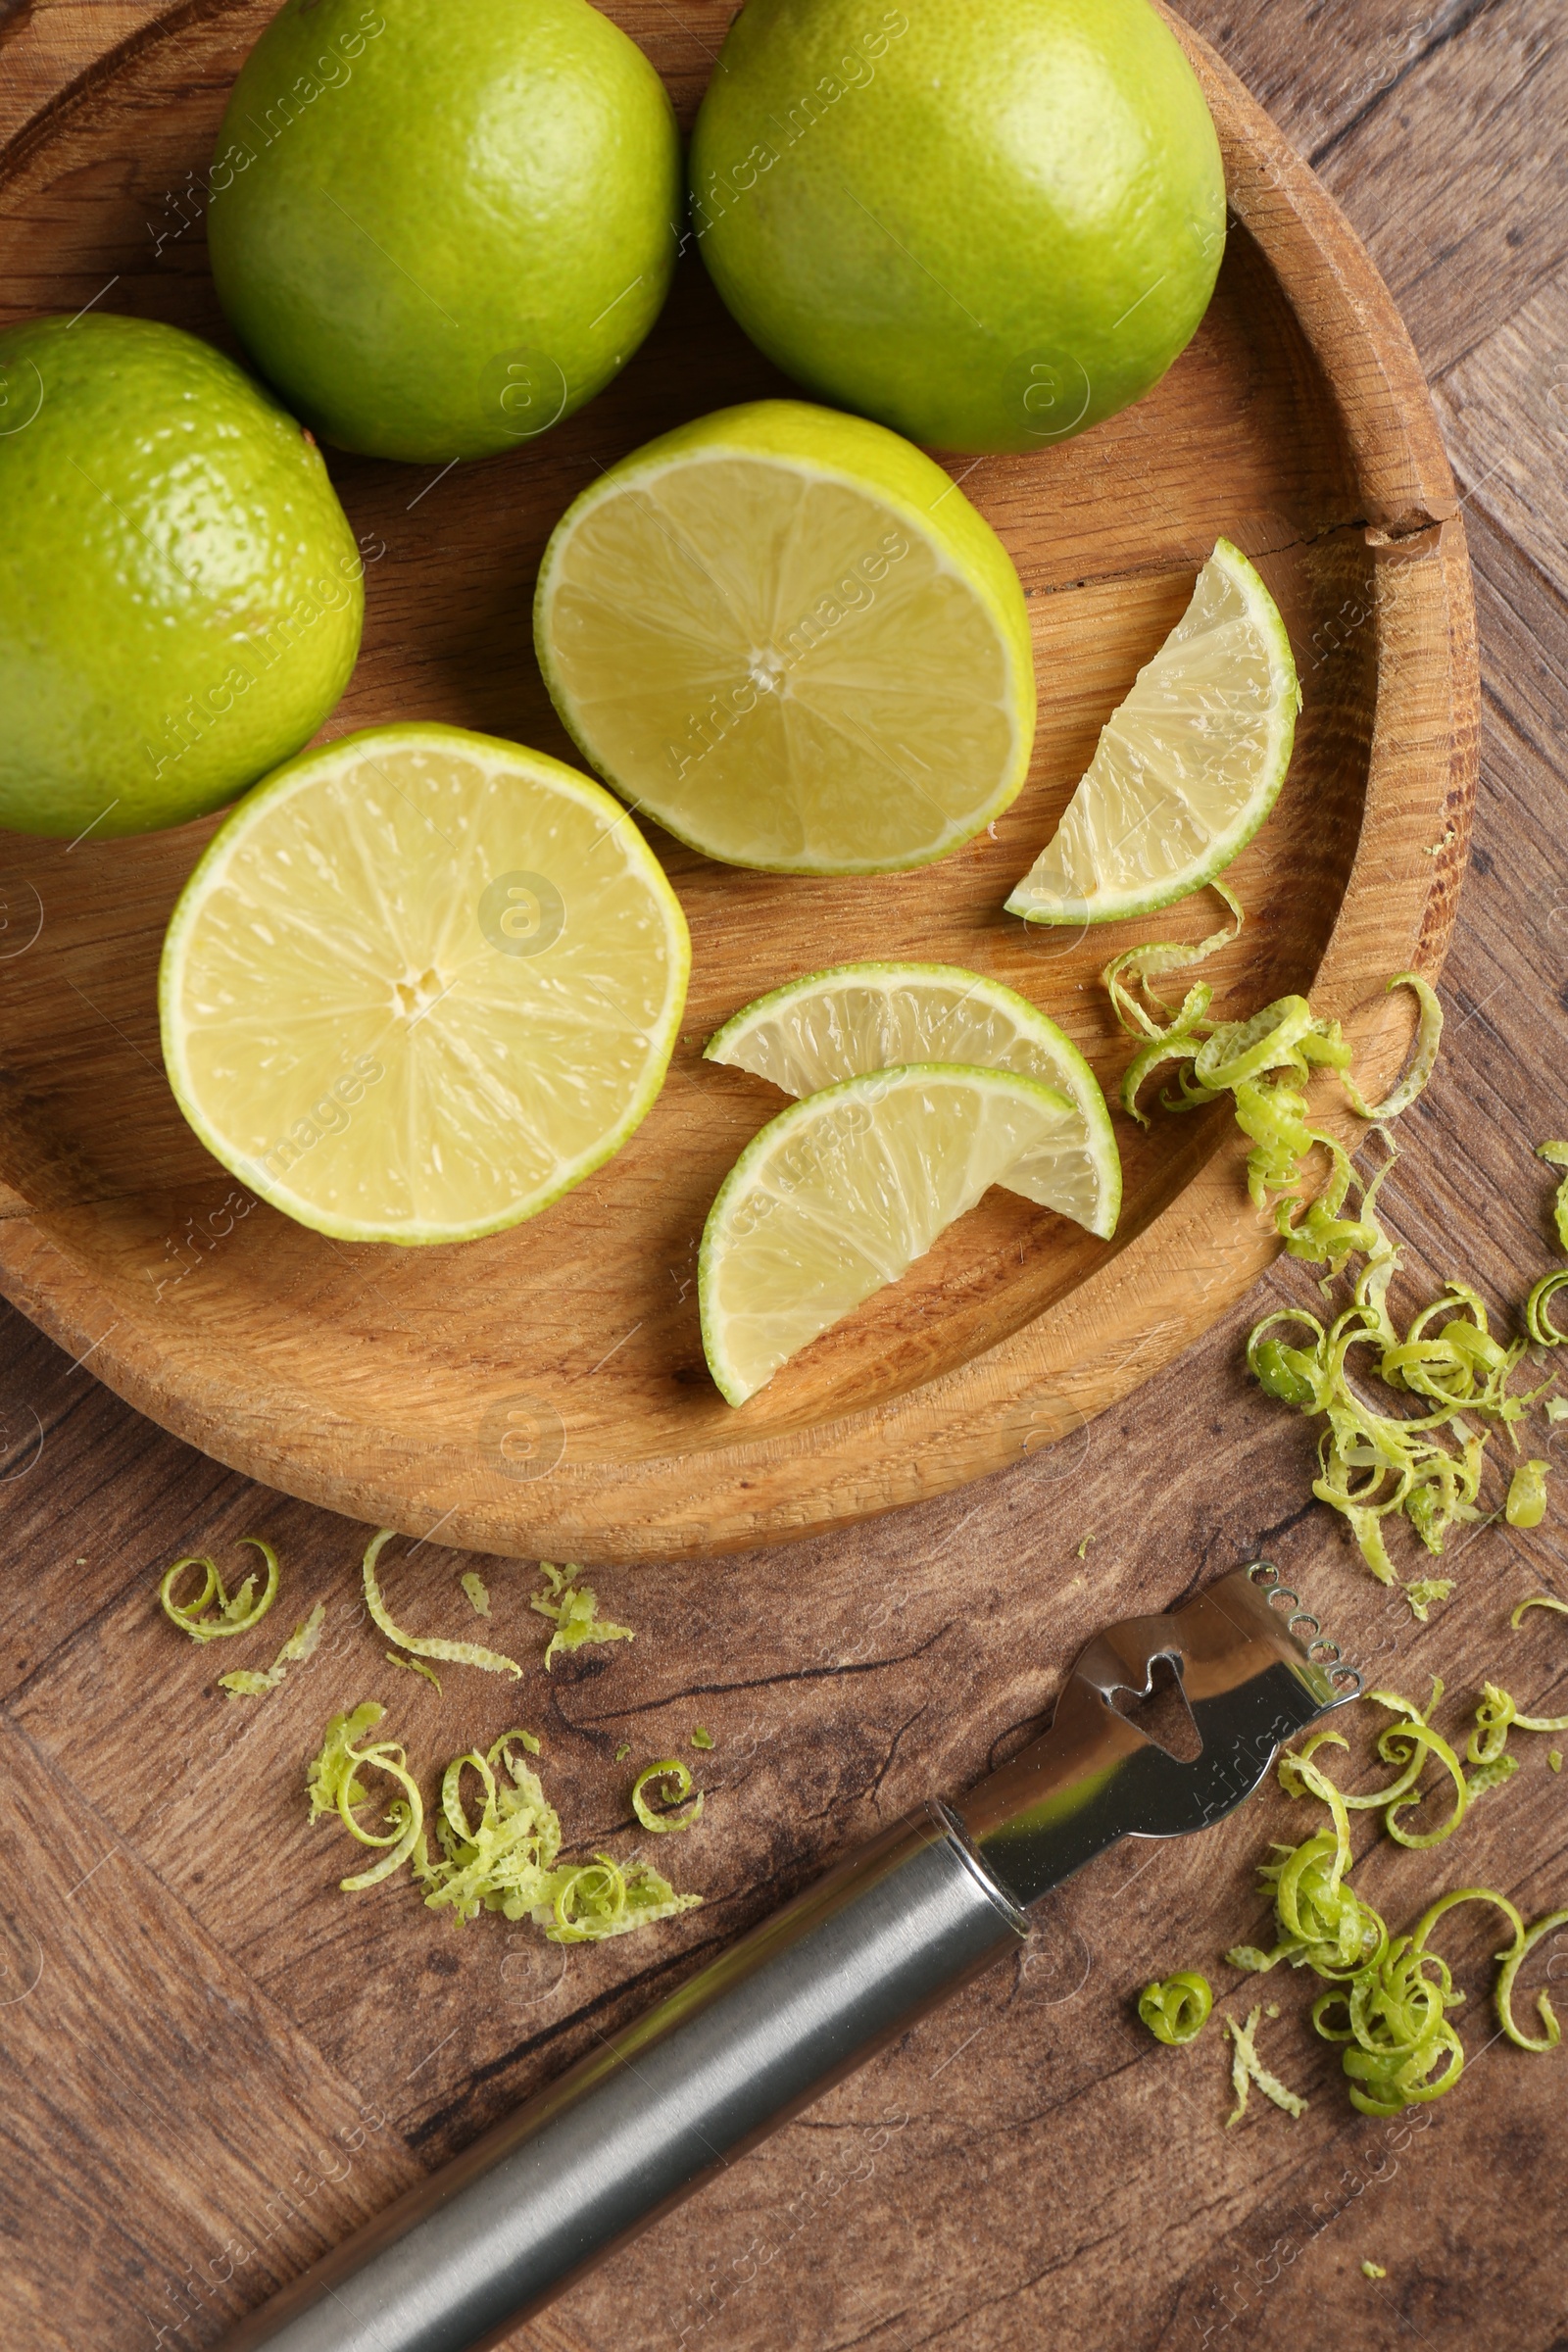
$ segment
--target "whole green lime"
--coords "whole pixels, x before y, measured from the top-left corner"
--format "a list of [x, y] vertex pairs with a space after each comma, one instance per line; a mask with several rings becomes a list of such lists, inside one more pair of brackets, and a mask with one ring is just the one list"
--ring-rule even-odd
[[290, 0], [253, 49], [231, 92], [213, 166], [207, 229], [214, 276], [226, 313], [259, 367], [323, 439], [368, 455], [434, 464], [492, 454], [532, 438], [585, 403], [618, 372], [652, 327], [670, 285], [682, 204], [678, 135], [662, 80], [634, 43], [585, 0], [386, 0], [385, 12], [361, 0]]
[[1186, 345], [1206, 309], [1224, 248], [1225, 195], [1219, 147], [1203, 96], [1177, 41], [1145, 0], [967, 0], [909, 13], [850, 0], [749, 0], [732, 26], [698, 119], [690, 163], [700, 248], [726, 306], [760, 348], [803, 385], [927, 444], [969, 453], [1030, 451], [1086, 429], [1143, 395]]
[[363, 618], [363, 563], [318, 449], [296, 420], [232, 362], [197, 338], [172, 327], [94, 312], [75, 319], [45, 318], [0, 331], [0, 825], [46, 835], [127, 835], [179, 823], [220, 807], [307, 742], [340, 698], [357, 657]]

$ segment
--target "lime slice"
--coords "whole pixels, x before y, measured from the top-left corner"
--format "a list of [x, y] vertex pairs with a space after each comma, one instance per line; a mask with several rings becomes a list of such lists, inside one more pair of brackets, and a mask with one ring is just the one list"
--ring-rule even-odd
[[893, 1282], [994, 1184], [1075, 1114], [1064, 1095], [1016, 1073], [950, 1065], [917, 1065], [863, 1074], [790, 1105], [753, 1140], [723, 1184], [706, 1222], [699, 1261], [699, 1293], [705, 1351], [714, 1380], [729, 1403], [741, 1405], [795, 1353], [878, 1290]]
[[796, 402], [770, 401], [728, 410], [677, 429], [625, 459], [581, 494], [555, 530], [541, 569], [534, 615], [537, 656], [558, 711], [586, 756], [625, 798], [690, 846], [726, 862], [780, 871], [848, 874], [920, 866], [972, 837], [1016, 796], [1028, 765], [1036, 713], [1031, 643], [1022, 587], [1002, 544], [941, 466], [880, 425]]
[[1084, 1058], [1054, 1022], [1015, 992], [959, 966], [873, 961], [834, 966], [787, 984], [744, 1007], [710, 1040], [705, 1057], [753, 1072], [799, 1099], [861, 1073], [914, 1063], [948, 1063], [1010, 1070], [1059, 1089], [1076, 1112], [999, 1180], [1005, 1188], [1067, 1216], [1102, 1239], [1114, 1233], [1122, 1194], [1119, 1154], [1102, 1090]]
[[1300, 696], [1286, 627], [1256, 569], [1234, 545], [1222, 538], [1200, 573], [1188, 611], [1102, 731], [1093, 761], [1070, 802], [1055, 835], [1006, 902], [1008, 910], [1034, 922], [1081, 924], [1147, 915], [1196, 891], [1219, 874], [1257, 831], [1276, 800], [1290, 761]]
[[416, 723], [353, 734], [285, 764], [241, 803], [208, 847], [176, 905], [164, 951], [160, 994], [165, 1063], [179, 1106], [209, 1151], [258, 1194], [305, 1225], [347, 1240], [444, 1244], [494, 1231], [535, 1214], [613, 1154], [646, 1114], [662, 1086], [683, 1006], [690, 952], [680, 905], [629, 817], [599, 786], [550, 757], [451, 727]]

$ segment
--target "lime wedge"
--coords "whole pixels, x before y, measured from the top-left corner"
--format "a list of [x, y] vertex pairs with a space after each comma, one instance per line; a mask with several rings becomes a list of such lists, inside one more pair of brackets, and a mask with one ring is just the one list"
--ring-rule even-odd
[[626, 800], [692, 847], [725, 862], [779, 871], [843, 874], [920, 866], [972, 837], [1016, 796], [1028, 765], [1036, 715], [1031, 643], [1022, 587], [1002, 544], [940, 466], [882, 426], [798, 402], [771, 401], [729, 410], [678, 428], [622, 461], [581, 494], [555, 530], [542, 564], [534, 612], [537, 656], [559, 713], [587, 758]]
[[1102, 730], [1093, 761], [1078, 786], [1054, 838], [1005, 903], [1008, 910], [1034, 922], [1081, 924], [1147, 915], [1194, 892], [1217, 876], [1253, 836], [1274, 805], [1289, 765], [1300, 697], [1288, 635], [1277, 608], [1255, 569], [1235, 546], [1222, 538], [1200, 575], [1189, 610]]
[[165, 946], [160, 990], [165, 1063], [179, 1106], [208, 1150], [249, 1187], [299, 1222], [340, 1239], [416, 1244], [463, 1241], [533, 1216], [613, 1154], [645, 1115], [662, 1087], [684, 1002], [690, 945], [678, 901], [627, 814], [596, 784], [554, 760], [506, 742], [429, 723], [354, 734], [286, 763], [242, 801], [209, 846], [177, 902]]
[[1083, 1056], [1052, 1020], [1012, 990], [958, 966], [870, 960], [837, 966], [793, 981], [745, 1006], [708, 1042], [706, 1058], [753, 1072], [799, 1099], [861, 1073], [915, 1063], [948, 1063], [1010, 1070], [1059, 1089], [1076, 1112], [998, 1180], [1005, 1188], [1067, 1216], [1102, 1239], [1113, 1234], [1122, 1195], [1119, 1154], [1102, 1090]]
[[994, 1184], [1075, 1114], [1067, 1097], [1013, 1072], [946, 1065], [916, 1065], [863, 1074], [790, 1105], [753, 1140], [724, 1182], [707, 1220], [699, 1259], [699, 1294], [705, 1352], [715, 1382], [729, 1403], [741, 1405], [794, 1354], [878, 1290], [893, 1282]]

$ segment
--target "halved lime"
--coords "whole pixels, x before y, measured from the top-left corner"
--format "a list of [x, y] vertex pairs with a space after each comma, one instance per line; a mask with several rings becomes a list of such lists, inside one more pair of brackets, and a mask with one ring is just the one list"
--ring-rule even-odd
[[753, 1140], [727, 1177], [707, 1219], [699, 1257], [699, 1294], [705, 1352], [715, 1382], [729, 1402], [740, 1405], [800, 1349], [878, 1290], [899, 1279], [952, 1222], [975, 1204], [989, 1188], [1077, 1114], [1065, 1095], [1016, 1073], [952, 1065], [916, 1065], [862, 1074], [790, 1105]]
[[1200, 575], [1187, 612], [1103, 729], [1093, 761], [1073, 795], [1054, 837], [1005, 903], [1008, 910], [1034, 922], [1078, 924], [1148, 915], [1200, 889], [1222, 871], [1256, 832], [1274, 804], [1289, 766], [1300, 695], [1286, 626], [1262, 579], [1240, 550], [1222, 538]]
[[999, 1180], [1005, 1188], [1077, 1221], [1102, 1239], [1114, 1233], [1122, 1193], [1119, 1155], [1102, 1089], [1081, 1054], [1048, 1016], [1004, 985], [953, 965], [869, 960], [832, 967], [782, 986], [741, 1009], [708, 1042], [706, 1058], [749, 1070], [799, 1099], [861, 1073], [915, 1063], [948, 1063], [1011, 1070], [1061, 1090], [1077, 1112]]
[[244, 799], [208, 847], [175, 906], [163, 955], [160, 996], [165, 1063], [178, 1103], [203, 1144], [245, 1184], [298, 1221], [340, 1239], [416, 1244], [463, 1241], [533, 1216], [614, 1153], [658, 1097], [678, 1028], [689, 968], [688, 929], [671, 888], [626, 812], [595, 783], [552, 759], [510, 743], [437, 724], [408, 724], [351, 735], [288, 762]]
[[920, 866], [972, 837], [1016, 796], [1028, 766], [1036, 713], [1031, 640], [1022, 589], [1005, 550], [946, 472], [911, 445], [867, 420], [786, 400], [730, 409], [678, 428], [622, 461], [581, 494], [557, 527], [542, 564], [534, 612], [537, 656], [559, 712], [587, 757], [624, 798], [691, 846], [724, 861], [782, 872], [854, 873]]

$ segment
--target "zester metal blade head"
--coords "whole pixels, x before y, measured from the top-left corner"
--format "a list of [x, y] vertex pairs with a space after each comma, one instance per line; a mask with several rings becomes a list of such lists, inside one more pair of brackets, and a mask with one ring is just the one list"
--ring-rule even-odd
[[1081, 1652], [1060, 1694], [1049, 1729], [952, 1809], [988, 1868], [1019, 1904], [1027, 1904], [1122, 1836], [1171, 1837], [1201, 1829], [1229, 1813], [1258, 1786], [1280, 1747], [1308, 1725], [1359, 1693], [1362, 1680], [1270, 1563], [1260, 1561], [1220, 1580], [1168, 1615], [1125, 1620], [1102, 1630]]

